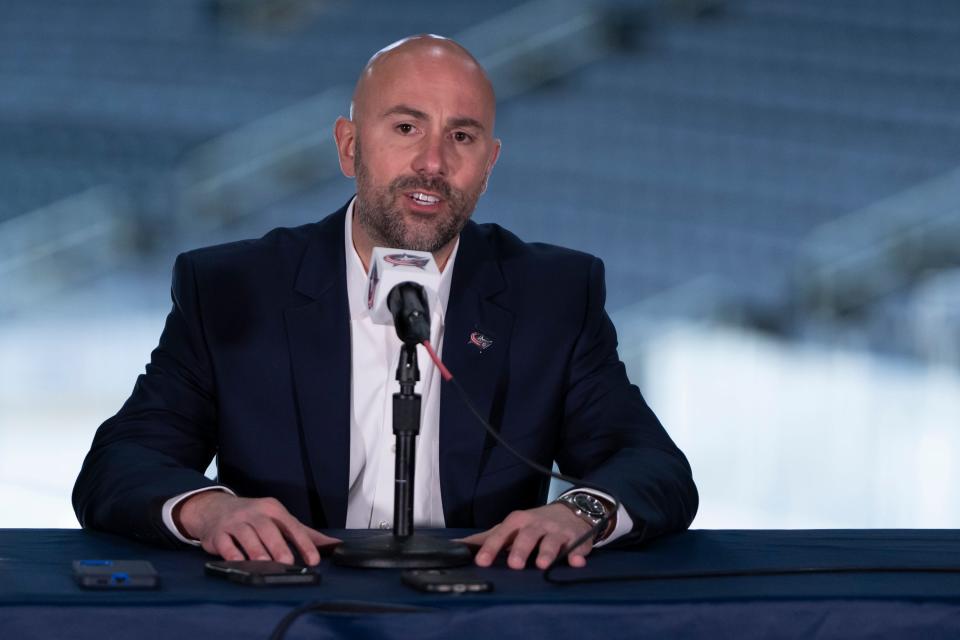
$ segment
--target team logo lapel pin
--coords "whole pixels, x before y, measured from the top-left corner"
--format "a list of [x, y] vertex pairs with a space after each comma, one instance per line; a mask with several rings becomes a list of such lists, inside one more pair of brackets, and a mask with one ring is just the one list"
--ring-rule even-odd
[[469, 337], [469, 343], [475, 346], [482, 352], [486, 350], [493, 345], [493, 340], [479, 331], [473, 331]]

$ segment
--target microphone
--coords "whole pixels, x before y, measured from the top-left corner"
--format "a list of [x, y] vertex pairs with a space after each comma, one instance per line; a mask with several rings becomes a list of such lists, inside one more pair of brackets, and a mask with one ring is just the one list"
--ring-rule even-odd
[[436, 568], [460, 566], [471, 563], [472, 555], [465, 544], [414, 533], [413, 517], [416, 459], [416, 443], [420, 428], [421, 396], [415, 391], [415, 384], [420, 378], [416, 345], [422, 343], [431, 353], [430, 340], [430, 304], [438, 304], [440, 273], [431, 253], [418, 251], [377, 247], [372, 252], [368, 281], [367, 306], [373, 321], [378, 324], [394, 324], [398, 336], [402, 342], [396, 376], [400, 391], [393, 394], [393, 431], [395, 438], [394, 526], [392, 534], [345, 541], [334, 550], [334, 562], [346, 566], [381, 568]]
[[439, 303], [439, 290], [440, 273], [432, 254], [427, 252], [379, 247], [375, 247], [372, 253], [368, 284], [367, 305], [373, 321], [378, 324], [394, 324], [399, 338], [406, 344], [417, 344], [430, 339], [430, 307]]

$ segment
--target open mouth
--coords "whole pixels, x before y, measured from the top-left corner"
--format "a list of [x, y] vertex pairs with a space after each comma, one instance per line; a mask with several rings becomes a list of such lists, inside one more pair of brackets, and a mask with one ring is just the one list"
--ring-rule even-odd
[[441, 198], [435, 195], [419, 191], [416, 191], [405, 194], [413, 203], [422, 207], [432, 207], [436, 206], [441, 202]]

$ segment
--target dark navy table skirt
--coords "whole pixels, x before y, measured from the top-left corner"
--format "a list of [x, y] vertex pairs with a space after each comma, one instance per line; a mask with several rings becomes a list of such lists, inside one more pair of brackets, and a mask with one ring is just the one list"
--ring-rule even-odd
[[[296, 621], [287, 638], [579, 638], [960, 638], [960, 530], [692, 531], [653, 542], [637, 549], [595, 550], [585, 570], [563, 569], [555, 574], [563, 580], [641, 576], [645, 579], [562, 585], [548, 584], [537, 570], [513, 571], [502, 564], [481, 572], [495, 583], [494, 593], [453, 596], [421, 594], [401, 585], [398, 571], [345, 569], [322, 562], [323, 581], [317, 586], [251, 588], [204, 576], [203, 563], [210, 558], [200, 550], [160, 550], [108, 535], [72, 530], [0, 530], [0, 639], [67, 638], [266, 638], [281, 618], [296, 606], [316, 601], [322, 608]], [[80, 590], [72, 580], [71, 561], [97, 558], [150, 560], [161, 574], [162, 586], [157, 591], [100, 592]], [[803, 571], [829, 568], [849, 572], [821, 573]], [[367, 534], [331, 531], [340, 537]], [[467, 532], [443, 531], [436, 535], [459, 535]], [[768, 575], [731, 575], [754, 572]]]

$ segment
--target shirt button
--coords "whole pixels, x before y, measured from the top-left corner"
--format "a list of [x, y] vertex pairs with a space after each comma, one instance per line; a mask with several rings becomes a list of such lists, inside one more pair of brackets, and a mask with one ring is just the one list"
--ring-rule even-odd
[[391, 528], [389, 523], [385, 521], [380, 521], [379, 526], [380, 529], [383, 530], [389, 529]]

